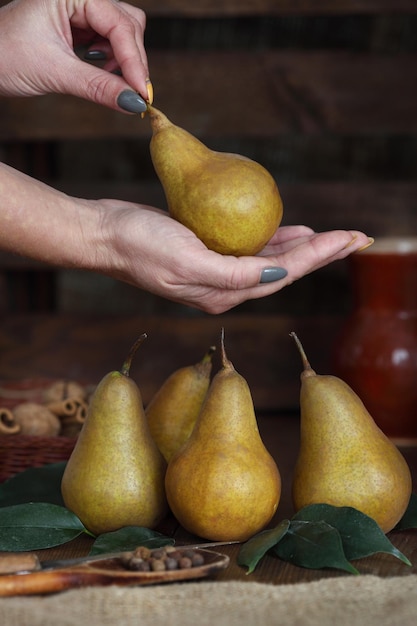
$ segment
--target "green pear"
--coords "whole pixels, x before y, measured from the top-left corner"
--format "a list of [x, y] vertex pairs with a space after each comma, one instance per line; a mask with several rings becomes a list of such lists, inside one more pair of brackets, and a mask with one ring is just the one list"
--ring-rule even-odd
[[283, 210], [281, 198], [275, 181], [269, 172], [260, 164], [241, 155], [213, 151], [185, 130], [171, 123], [163, 113], [153, 107], [148, 106], [152, 132], [150, 151], [155, 170], [164, 189], [170, 215], [195, 233], [200, 240], [210, 249], [223, 254], [239, 256], [255, 254], [262, 250], [274, 234], [282, 219]]
[[130, 365], [135, 352], [147, 335], [143, 333], [134, 344], [121, 370], [108, 373], [97, 386], [91, 399], [85, 421], [63, 475], [61, 487], [63, 499], [66, 507], [75, 513], [89, 531], [96, 535], [129, 526], [155, 527], [167, 512], [164, 482], [166, 463], [150, 434], [139, 388], [129, 376]]
[[194, 534], [210, 540], [226, 541], [235, 540], [244, 541], [265, 527], [271, 520], [277, 508], [281, 493], [281, 479], [276, 463], [263, 444], [258, 428], [251, 393], [247, 382], [235, 369], [227, 358], [222, 334], [222, 367], [213, 378], [195, 426], [189, 438], [182, 448], [173, 456], [168, 464], [165, 483], [168, 502], [175, 517], [185, 529]]
[[408, 505], [412, 490], [412, 484], [410, 470], [402, 454], [377, 425], [356, 393], [342, 379], [329, 375], [318, 375], [311, 367], [296, 333], [291, 333], [301, 354], [304, 369], [301, 375], [300, 408], [301, 412], [300, 447], [293, 478], [292, 493], [295, 510], [311, 504], [324, 503], [332, 505], [353, 507], [374, 519], [385, 533], [392, 529], [402, 517]]
[[152, 436], [167, 462], [189, 437], [193, 429], [209, 386], [212, 367], [212, 357], [216, 347], [212, 346], [198, 363], [180, 368], [171, 374], [163, 383], [146, 407], [145, 411]]

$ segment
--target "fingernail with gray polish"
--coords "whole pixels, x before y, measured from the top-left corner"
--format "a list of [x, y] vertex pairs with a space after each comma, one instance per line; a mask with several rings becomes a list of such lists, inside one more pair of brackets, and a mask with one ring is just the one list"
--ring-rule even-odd
[[89, 50], [85, 52], [84, 57], [85, 60], [97, 61], [101, 60], [105, 60], [107, 59], [107, 55], [103, 52], [100, 50]]
[[134, 113], [142, 113], [146, 111], [147, 107], [146, 103], [135, 91], [125, 90], [118, 96], [117, 103], [119, 107], [129, 112]]
[[260, 283], [268, 283], [277, 281], [282, 279], [286, 277], [288, 273], [286, 269], [278, 267], [267, 267], [262, 270], [261, 275]]

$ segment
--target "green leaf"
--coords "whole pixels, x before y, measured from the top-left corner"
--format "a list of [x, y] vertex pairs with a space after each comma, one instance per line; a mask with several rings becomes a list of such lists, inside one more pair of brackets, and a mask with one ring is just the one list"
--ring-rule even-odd
[[417, 528], [417, 495], [412, 492], [410, 499], [407, 509], [404, 514], [402, 518], [397, 525], [394, 530], [403, 530], [408, 529]]
[[137, 527], [129, 526], [116, 531], [111, 532], [100, 535], [95, 541], [89, 554], [92, 556], [107, 553], [132, 550], [139, 546], [146, 546], [150, 548], [156, 548], [168, 545], [174, 545], [175, 541], [155, 531], [142, 527]]
[[63, 507], [47, 503], [29, 503], [0, 508], [0, 550], [7, 551], [23, 551], [41, 549], [56, 546], [67, 542], [87, 531], [78, 518], [71, 512]]
[[292, 520], [286, 534], [278, 544], [273, 548], [273, 552], [281, 559], [302, 567], [313, 569], [330, 568], [341, 569], [354, 574], [360, 573], [347, 560], [343, 550], [342, 540], [338, 531], [325, 522], [321, 521], [313, 522], [296, 520]]
[[280, 541], [287, 531], [290, 525], [290, 520], [283, 520], [276, 527], [261, 532], [257, 534], [250, 539], [240, 548], [237, 559], [237, 564], [248, 568], [247, 575], [253, 572], [261, 558], [274, 546]]
[[31, 502], [41, 502], [55, 504], [60, 506], [64, 506], [61, 491], [61, 482], [66, 462], [51, 464], [38, 468], [31, 468], [24, 471], [9, 479], [0, 485], [0, 507], [3, 507]]
[[396, 557], [406, 564], [411, 565], [410, 561], [396, 548], [372, 518], [352, 507], [338, 507], [326, 504], [314, 504], [305, 507], [297, 512], [292, 519], [313, 522], [323, 521], [338, 530], [341, 538], [344, 552], [347, 559], [352, 560], [359, 559], [377, 553], [386, 553]]

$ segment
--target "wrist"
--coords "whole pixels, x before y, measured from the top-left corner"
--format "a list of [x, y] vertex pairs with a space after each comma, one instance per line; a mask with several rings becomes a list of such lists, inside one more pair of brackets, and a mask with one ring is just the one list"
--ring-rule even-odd
[[74, 198], [56, 190], [5, 165], [0, 164], [0, 195], [2, 202], [0, 209], [0, 248], [49, 264], [64, 267], [77, 267], [83, 269], [95, 269], [99, 258], [105, 259], [105, 253], [101, 251], [105, 246], [101, 236], [101, 211], [97, 202]]

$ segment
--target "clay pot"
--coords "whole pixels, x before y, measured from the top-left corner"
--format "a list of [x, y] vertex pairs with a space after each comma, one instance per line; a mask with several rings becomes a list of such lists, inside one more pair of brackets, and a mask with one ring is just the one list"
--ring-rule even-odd
[[341, 335], [336, 342], [334, 360], [335, 373], [352, 387], [357, 393], [376, 422], [385, 433], [399, 444], [417, 444], [417, 237], [379, 238], [370, 248], [350, 256], [348, 261], [350, 272], [353, 301], [353, 309], [342, 329]]

